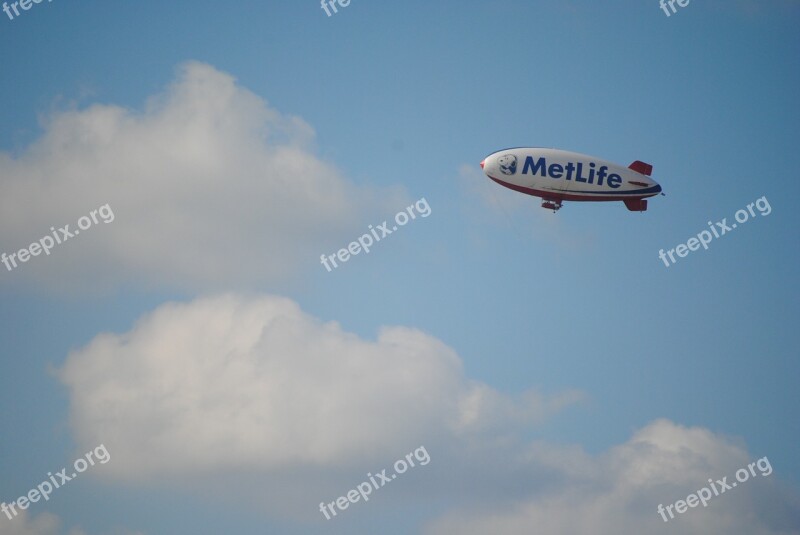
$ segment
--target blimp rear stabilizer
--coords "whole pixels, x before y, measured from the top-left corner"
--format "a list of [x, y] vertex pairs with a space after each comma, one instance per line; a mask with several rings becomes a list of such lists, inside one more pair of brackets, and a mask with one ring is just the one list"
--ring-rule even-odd
[[563, 201], [599, 202], [622, 201], [629, 210], [642, 212], [647, 210], [647, 199], [662, 192], [661, 186], [651, 177], [653, 166], [638, 160], [625, 167], [590, 156], [564, 150], [539, 148], [514, 148], [498, 151], [486, 157], [481, 163], [484, 172], [490, 179], [512, 190], [542, 198], [542, 207], [554, 210], [561, 208]]

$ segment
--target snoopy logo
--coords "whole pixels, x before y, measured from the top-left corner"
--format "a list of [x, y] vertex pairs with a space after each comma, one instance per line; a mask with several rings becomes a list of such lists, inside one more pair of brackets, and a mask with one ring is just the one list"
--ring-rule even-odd
[[498, 164], [502, 173], [506, 175], [515, 175], [517, 168], [517, 160], [516, 156], [512, 155], [504, 155], [498, 159]]

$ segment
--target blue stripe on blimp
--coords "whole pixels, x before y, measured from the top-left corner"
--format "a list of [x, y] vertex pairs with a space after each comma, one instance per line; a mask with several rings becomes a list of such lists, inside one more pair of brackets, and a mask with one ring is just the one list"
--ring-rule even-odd
[[564, 191], [564, 193], [587, 195], [612, 195], [616, 196], [623, 195], [632, 195], [655, 194], [660, 193], [662, 190], [660, 184], [652, 187], [640, 190], [630, 191], [610, 191], [606, 192], [584, 191], [571, 190], [569, 191]]

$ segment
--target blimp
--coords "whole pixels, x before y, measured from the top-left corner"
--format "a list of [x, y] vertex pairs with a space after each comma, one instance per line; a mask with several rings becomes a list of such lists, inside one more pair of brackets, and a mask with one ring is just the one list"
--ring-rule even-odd
[[650, 176], [654, 166], [638, 160], [626, 167], [583, 154], [551, 148], [523, 148], [504, 149], [490, 154], [479, 164], [488, 178], [512, 190], [542, 198], [542, 207], [556, 211], [561, 208], [563, 201], [601, 202], [622, 201], [629, 211], [643, 212], [647, 210], [647, 198], [662, 194], [662, 187]]

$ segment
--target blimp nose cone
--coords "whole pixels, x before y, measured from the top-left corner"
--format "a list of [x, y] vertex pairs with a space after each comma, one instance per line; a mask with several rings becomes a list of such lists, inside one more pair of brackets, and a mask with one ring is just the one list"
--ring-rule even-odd
[[480, 162], [480, 166], [483, 170], [485, 165], [485, 160], [484, 160]]

